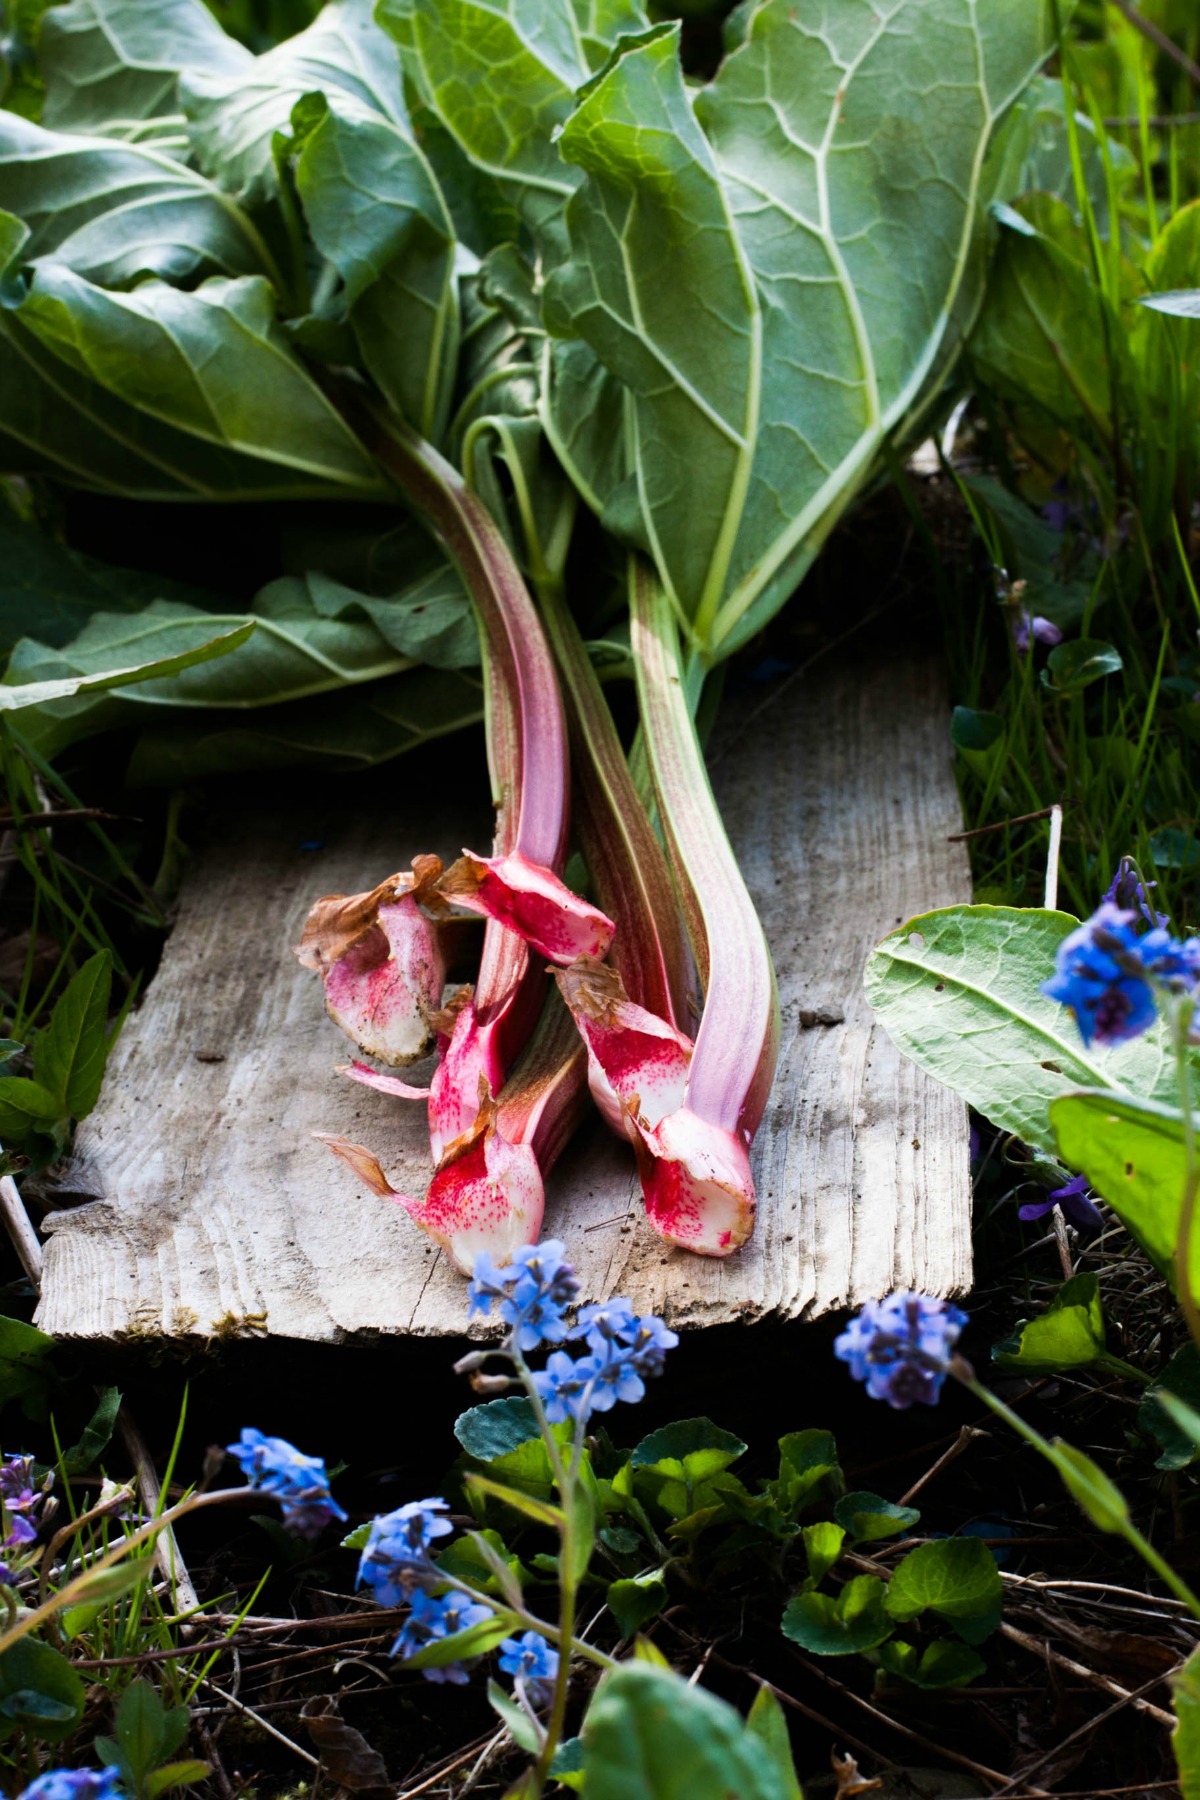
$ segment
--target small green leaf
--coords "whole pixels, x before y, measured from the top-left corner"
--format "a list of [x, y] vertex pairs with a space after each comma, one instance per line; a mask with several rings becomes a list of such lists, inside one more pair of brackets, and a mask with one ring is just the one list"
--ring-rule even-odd
[[1089, 1365], [1106, 1356], [1105, 1329], [1097, 1276], [1083, 1272], [1069, 1279], [1057, 1292], [1045, 1312], [1033, 1320], [1020, 1322], [1013, 1337], [993, 1347], [992, 1358], [1003, 1367], [1019, 1368], [1029, 1373], [1050, 1373]]
[[548, 1526], [557, 1531], [561, 1530], [563, 1519], [561, 1509], [535, 1497], [487, 1477], [475, 1471], [468, 1471], [464, 1481], [470, 1491], [498, 1500], [539, 1524]]
[[0, 1317], [0, 1407], [14, 1400], [20, 1400], [27, 1417], [45, 1417], [47, 1392], [53, 1372], [45, 1365], [56, 1341], [23, 1321]]
[[1174, 1692], [1174, 1705], [1177, 1721], [1172, 1740], [1172, 1745], [1179, 1773], [1183, 1800], [1200, 1800], [1200, 1650], [1194, 1650], [1172, 1681]]
[[99, 1604], [108, 1602], [150, 1578], [153, 1569], [148, 1559], [142, 1555], [83, 1576], [73, 1598], [76, 1604]]
[[777, 1699], [769, 1687], [761, 1685], [747, 1717], [747, 1730], [762, 1742], [775, 1767], [782, 1795], [788, 1800], [803, 1800], [803, 1795], [795, 1770], [786, 1719]]
[[509, 1551], [502, 1536], [494, 1530], [487, 1529], [456, 1538], [435, 1558], [437, 1569], [451, 1580], [462, 1581], [493, 1594], [504, 1593], [504, 1598], [513, 1603], [519, 1594], [522, 1581], [530, 1576], [518, 1557]]
[[341, 1541], [341, 1547], [345, 1549], [360, 1551], [366, 1548], [371, 1530], [371, 1521], [366, 1521], [346, 1535]]
[[633, 1657], [635, 1661], [645, 1662], [657, 1667], [668, 1670], [672, 1667], [667, 1658], [653, 1641], [640, 1635], [635, 1641], [633, 1649]]
[[507, 1729], [514, 1742], [530, 1756], [536, 1756], [541, 1752], [542, 1741], [533, 1721], [520, 1705], [494, 1680], [489, 1680], [487, 1686], [487, 1696], [489, 1703]]
[[470, 1408], [459, 1416], [454, 1425], [454, 1434], [467, 1453], [481, 1462], [490, 1462], [509, 1453], [539, 1436], [537, 1421], [529, 1400], [524, 1397], [508, 1397]]
[[897, 1535], [919, 1522], [920, 1512], [914, 1508], [896, 1505], [868, 1491], [848, 1493], [835, 1504], [834, 1513], [836, 1521], [854, 1541], [870, 1542]]
[[513, 1632], [521, 1622], [508, 1610], [499, 1610], [490, 1618], [450, 1636], [430, 1642], [412, 1656], [405, 1658], [404, 1666], [410, 1670], [444, 1666], [450, 1663], [485, 1654]]
[[1060, 644], [1050, 651], [1041, 679], [1043, 686], [1060, 698], [1068, 698], [1079, 694], [1096, 681], [1121, 670], [1123, 666], [1122, 656], [1114, 646], [1098, 640], [1079, 639]]
[[879, 1658], [881, 1667], [919, 1688], [935, 1690], [962, 1687], [986, 1672], [985, 1661], [967, 1644], [951, 1641], [939, 1641], [920, 1648], [896, 1638], [880, 1647]]
[[87, 1472], [107, 1448], [111, 1440], [122, 1401], [121, 1391], [113, 1386], [101, 1390], [97, 1406], [76, 1444], [64, 1452], [62, 1460], [64, 1472], [69, 1476], [76, 1476]]
[[586, 1800], [663, 1800], [686, 1793], [687, 1800], [783, 1800], [786, 1794], [769, 1751], [758, 1735], [748, 1731], [736, 1711], [724, 1701], [667, 1670], [631, 1660], [605, 1677], [592, 1702], [583, 1727]]
[[558, 1748], [552, 1763], [550, 1773], [553, 1779], [574, 1791], [582, 1791], [584, 1786], [584, 1746], [582, 1737], [573, 1737], [563, 1741]]
[[34, 1736], [52, 1744], [65, 1740], [82, 1720], [86, 1695], [83, 1681], [65, 1657], [49, 1645], [28, 1635], [0, 1654], [0, 1736], [9, 1736], [19, 1723]]
[[747, 1447], [742, 1440], [702, 1417], [676, 1422], [653, 1433], [642, 1441], [633, 1452], [631, 1462], [635, 1468], [650, 1469], [673, 1480], [695, 1484], [724, 1470], [744, 1454]]
[[107, 1017], [111, 986], [112, 963], [109, 951], [100, 950], [82, 965], [56, 1003], [48, 1025], [38, 1038], [33, 1051], [37, 1079], [55, 1095], [60, 1113], [79, 1120], [92, 1110], [99, 1095], [107, 1052]]
[[1183, 289], [1167, 292], [1153, 293], [1138, 297], [1137, 303], [1158, 312], [1188, 319], [1200, 319], [1200, 289]]
[[17, 1076], [2, 1076], [0, 1080], [0, 1143], [10, 1146], [23, 1145], [34, 1131], [51, 1129], [63, 1119], [63, 1112], [57, 1096], [51, 1089], [29, 1078]]
[[1001, 1620], [1002, 1586], [997, 1564], [989, 1549], [976, 1538], [950, 1538], [920, 1545], [899, 1562], [887, 1591], [886, 1610], [891, 1618], [903, 1624], [930, 1610], [951, 1624], [969, 1644], [978, 1644], [996, 1630]]
[[812, 1586], [819, 1585], [824, 1576], [838, 1560], [846, 1534], [842, 1526], [829, 1521], [822, 1521], [802, 1529], [801, 1533], [809, 1569]]
[[145, 1793], [148, 1800], [157, 1800], [157, 1796], [174, 1788], [196, 1785], [207, 1779], [212, 1772], [212, 1764], [197, 1760], [184, 1760], [164, 1765], [149, 1774], [145, 1782]]
[[1069, 1491], [1091, 1520], [1103, 1531], [1119, 1535], [1130, 1520], [1128, 1505], [1117, 1487], [1090, 1457], [1075, 1447], [1055, 1438], [1053, 1442], [1056, 1466]]
[[656, 1570], [633, 1578], [616, 1580], [609, 1584], [607, 1591], [607, 1603], [617, 1620], [623, 1637], [632, 1637], [642, 1626], [661, 1612], [668, 1599], [668, 1591], [661, 1571]]
[[878, 1578], [864, 1574], [854, 1578], [845, 1585], [836, 1599], [822, 1592], [803, 1592], [792, 1597], [784, 1611], [782, 1629], [785, 1636], [813, 1653], [823, 1655], [842, 1655], [873, 1649], [891, 1635], [893, 1627], [884, 1607], [886, 1584]]
[[[1138, 1425], [1157, 1439], [1163, 1450], [1154, 1466], [1162, 1470], [1173, 1471], [1189, 1466], [1200, 1454], [1200, 1352], [1189, 1342], [1176, 1353], [1143, 1395], [1138, 1414]], [[1193, 1415], [1197, 1429], [1195, 1435], [1176, 1415], [1169, 1403], [1172, 1399], [1183, 1404]]]
[[779, 1475], [773, 1489], [778, 1508], [789, 1517], [793, 1517], [814, 1500], [818, 1489], [840, 1491], [842, 1484], [835, 1439], [829, 1431], [809, 1429], [787, 1435], [779, 1440], [780, 1458]]
[[[1086, 1176], [1090, 1184], [1111, 1207], [1174, 1289], [1174, 1255], [1186, 1165], [1182, 1116], [1176, 1108], [1101, 1088], [1066, 1095], [1052, 1103], [1050, 1117], [1061, 1157]], [[1193, 1235], [1192, 1289], [1200, 1295], [1200, 1232]]]

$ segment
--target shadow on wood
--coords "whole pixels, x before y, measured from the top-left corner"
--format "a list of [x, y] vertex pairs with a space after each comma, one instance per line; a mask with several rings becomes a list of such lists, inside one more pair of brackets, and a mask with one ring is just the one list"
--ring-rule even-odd
[[[59, 1192], [66, 1206], [49, 1216], [40, 1327], [63, 1338], [262, 1336], [328, 1341], [377, 1333], [462, 1334], [466, 1299], [462, 1279], [399, 1209], [364, 1193], [310, 1133], [334, 1131], [371, 1145], [399, 1191], [421, 1191], [430, 1174], [424, 1112], [337, 1077], [349, 1045], [323, 1013], [317, 981], [289, 953], [316, 894], [365, 889], [424, 849], [449, 856], [490, 842], [488, 815], [437, 794], [436, 763], [427, 752], [389, 767], [390, 812], [348, 810], [362, 793], [347, 783], [272, 807], [270, 800], [214, 819], [188, 878], [160, 970], [117, 1046], [100, 1106], [82, 1128]], [[754, 1152], [760, 1214], [752, 1243], [725, 1262], [669, 1251], [645, 1225], [631, 1153], [595, 1123], [581, 1133], [549, 1180], [544, 1235], [565, 1238], [589, 1300], [619, 1292], [683, 1325], [807, 1317], [904, 1285], [946, 1295], [970, 1284], [970, 1224], [966, 1109], [907, 1062], [873, 1021], [860, 987], [868, 948], [905, 916], [969, 896], [966, 851], [945, 841], [961, 824], [950, 766], [945, 692], [937, 664], [917, 657], [854, 661], [828, 656], [800, 677], [743, 692], [726, 706], [709, 752], [714, 786], [776, 957], [784, 1026], [779, 1073]]]

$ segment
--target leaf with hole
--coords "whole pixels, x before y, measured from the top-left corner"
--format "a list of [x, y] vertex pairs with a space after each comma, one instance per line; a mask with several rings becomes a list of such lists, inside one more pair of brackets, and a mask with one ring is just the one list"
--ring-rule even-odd
[[1135, 1096], [1171, 1102], [1177, 1093], [1173, 1053], [1161, 1023], [1136, 1041], [1110, 1049], [1084, 1049], [1070, 1012], [1041, 994], [1040, 985], [1053, 973], [1058, 946], [1079, 924], [1069, 914], [1011, 907], [957, 906], [915, 917], [886, 936], [868, 958], [864, 979], [869, 1002], [896, 1045], [930, 1075], [943, 1082], [1000, 1129], [1088, 1174], [1093, 1186], [1120, 1211], [1090, 1168], [1061, 1149], [1050, 1119], [1050, 1105], [1075, 1089], [1118, 1087]]

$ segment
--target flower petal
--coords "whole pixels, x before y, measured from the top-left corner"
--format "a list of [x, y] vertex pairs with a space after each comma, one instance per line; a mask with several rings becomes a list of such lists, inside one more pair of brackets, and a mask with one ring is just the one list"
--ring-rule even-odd
[[479, 858], [467, 851], [438, 881], [438, 893], [447, 900], [488, 917], [520, 935], [535, 952], [563, 965], [584, 954], [602, 957], [610, 946], [615, 928], [606, 915], [566, 887], [551, 870], [528, 859], [518, 851], [492, 858]]
[[458, 1010], [449, 1039], [431, 1081], [429, 1097], [429, 1119], [431, 1148], [435, 1162], [441, 1161], [449, 1146], [472, 1127], [479, 1113], [481, 1098], [493, 1096], [503, 1084], [504, 1074], [494, 1031], [480, 1021], [470, 998]]
[[355, 1060], [348, 1065], [338, 1065], [337, 1072], [386, 1094], [412, 1100], [428, 1100], [431, 1089], [414, 1087], [396, 1077], [385, 1075]]

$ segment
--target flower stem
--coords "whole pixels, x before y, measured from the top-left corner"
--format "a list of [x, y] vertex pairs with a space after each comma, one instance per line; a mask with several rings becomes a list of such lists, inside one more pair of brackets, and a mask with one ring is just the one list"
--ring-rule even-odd
[[[1036, 1450], [1054, 1467], [1070, 1491], [1073, 1480], [1078, 1483], [1079, 1473], [1064, 1457], [1057, 1443], [1047, 1440], [972, 1375], [964, 1373], [966, 1366], [952, 1359], [950, 1369], [968, 1390]], [[1111, 1514], [1114, 1531], [1118, 1532], [1196, 1618], [1200, 1620], [1200, 1599], [1177, 1574], [1128, 1517], [1114, 1510]]]
[[1178, 1224], [1174, 1256], [1174, 1271], [1177, 1298], [1194, 1344], [1200, 1349], [1200, 1313], [1192, 1285], [1191, 1250], [1200, 1184], [1200, 1159], [1197, 1155], [1196, 1130], [1187, 1037], [1189, 1005], [1174, 1004], [1171, 1009], [1170, 1021], [1176, 1064], [1180, 1108], [1182, 1113], [1185, 1151], [1185, 1177]]

